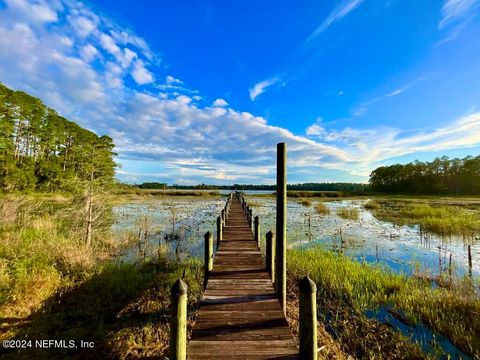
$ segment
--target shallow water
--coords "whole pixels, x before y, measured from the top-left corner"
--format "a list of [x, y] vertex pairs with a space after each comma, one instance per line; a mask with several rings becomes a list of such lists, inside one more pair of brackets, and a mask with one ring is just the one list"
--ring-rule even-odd
[[[204, 234], [208, 231], [212, 232], [215, 239], [216, 233], [216, 219], [224, 205], [224, 198], [170, 197], [165, 199], [143, 200], [122, 204], [114, 207], [113, 212], [116, 219], [115, 223], [112, 227], [112, 231], [120, 241], [126, 241], [127, 237], [132, 240], [129, 246], [125, 247], [121, 256], [121, 261], [135, 261], [140, 257], [158, 257], [158, 251], [172, 258], [179, 258], [187, 256], [203, 256]], [[138, 239], [144, 239], [143, 235], [139, 236], [142, 225], [142, 221], [145, 217], [149, 219], [149, 234], [146, 241], [139, 244]]]
[[[444, 272], [448, 269], [450, 253], [452, 257], [452, 273], [461, 276], [468, 272], [468, 261], [466, 248], [461, 238], [442, 238], [433, 234], [420, 236], [419, 226], [398, 226], [386, 221], [378, 220], [363, 206], [367, 200], [347, 200], [322, 202], [330, 209], [330, 215], [320, 215], [315, 210], [315, 200], [310, 207], [302, 206], [298, 200], [289, 199], [287, 208], [288, 218], [287, 237], [289, 246], [309, 246], [313, 244], [322, 244], [327, 248], [343, 252], [347, 255], [358, 260], [386, 265], [394, 271], [407, 274], [418, 273], [434, 276], [438, 274], [441, 267]], [[174, 257], [189, 255], [203, 257], [204, 232], [211, 231], [216, 239], [216, 219], [224, 205], [225, 197], [168, 197], [164, 199], [145, 200], [127, 203], [114, 207], [113, 211], [117, 221], [112, 228], [119, 238], [125, 237], [128, 231], [131, 238], [138, 239], [139, 219], [146, 216], [151, 220], [151, 231], [145, 246], [145, 256], [156, 256], [158, 249]], [[247, 199], [252, 207], [254, 216], [258, 215], [260, 219], [262, 239], [262, 246], [266, 233], [270, 230], [275, 231], [275, 198], [255, 196], [260, 193], [251, 192]], [[335, 214], [339, 208], [357, 208], [361, 214], [359, 220], [346, 220]], [[477, 277], [480, 273], [480, 248], [479, 243], [472, 245], [473, 273]], [[124, 260], [134, 260], [139, 254], [143, 255], [143, 247], [141, 252], [136, 240], [127, 249], [123, 255]], [[164, 237], [172, 234], [172, 208], [175, 213], [175, 233], [179, 238], [170, 241]]]
[[[461, 237], [454, 237], [442, 238], [434, 234], [425, 234], [421, 236], [419, 226], [398, 226], [392, 223], [375, 218], [371, 212], [365, 209], [364, 204], [369, 200], [351, 200], [329, 201], [322, 202], [330, 209], [330, 215], [320, 215], [315, 210], [315, 200], [310, 207], [304, 206], [297, 200], [289, 200], [287, 207], [288, 220], [287, 235], [289, 246], [309, 246], [313, 244], [322, 244], [327, 248], [343, 252], [352, 258], [371, 263], [379, 263], [387, 266], [396, 272], [401, 272], [407, 274], [417, 273], [436, 276], [441, 266], [444, 271], [448, 270], [450, 254], [452, 255], [452, 273], [462, 276], [468, 272], [468, 261], [467, 250]], [[275, 231], [275, 198], [247, 197], [254, 204], [253, 213], [259, 215], [262, 227], [262, 235], [270, 230]], [[473, 262], [472, 266], [473, 274], [477, 276], [480, 274], [480, 246], [478, 242], [471, 246]], [[337, 211], [341, 208], [356, 208], [360, 212], [359, 220], [347, 220], [338, 216]]]

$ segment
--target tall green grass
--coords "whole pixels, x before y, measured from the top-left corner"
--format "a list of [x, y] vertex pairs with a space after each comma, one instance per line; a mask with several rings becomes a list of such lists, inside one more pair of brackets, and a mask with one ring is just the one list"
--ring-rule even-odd
[[[409, 321], [415, 322], [420, 321], [444, 335], [465, 352], [473, 356], [480, 356], [480, 316], [480, 301], [470, 283], [462, 283], [451, 289], [441, 288], [432, 288], [430, 283], [391, 273], [381, 267], [360, 263], [338, 254], [317, 247], [305, 250], [289, 250], [288, 255], [288, 271], [291, 276], [298, 279], [307, 274], [317, 283], [318, 293], [319, 309], [324, 318], [332, 319], [334, 330], [338, 331], [340, 339], [354, 349], [368, 355], [369, 350], [362, 345], [362, 341], [387, 352], [393, 351], [384, 337], [378, 336], [378, 343], [373, 339], [358, 338], [353, 327], [357, 323], [354, 319], [365, 319], [364, 314], [366, 310], [386, 306], [405, 313]], [[370, 355], [374, 355], [377, 350], [373, 349]], [[360, 321], [367, 326], [370, 322]], [[366, 336], [373, 336], [370, 331]]]
[[465, 237], [470, 237], [480, 234], [480, 212], [468, 209], [458, 206], [443, 205], [439, 206], [433, 206], [428, 204], [416, 203], [409, 203], [394, 201], [381, 201], [379, 207], [373, 209], [375, 216], [400, 224], [419, 224], [424, 231], [428, 231], [440, 235], [461, 235]]

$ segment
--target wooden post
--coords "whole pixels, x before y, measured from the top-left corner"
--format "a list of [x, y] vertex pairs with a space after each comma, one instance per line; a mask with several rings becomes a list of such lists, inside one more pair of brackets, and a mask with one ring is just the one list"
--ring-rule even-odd
[[222, 209], [221, 214], [222, 223], [226, 222], [225, 221], [225, 211], [226, 210]]
[[204, 288], [206, 288], [210, 272], [213, 268], [213, 237], [211, 233], [207, 232], [204, 237], [205, 239], [205, 254], [204, 275]]
[[266, 269], [270, 276], [272, 283], [275, 283], [275, 269], [274, 265], [275, 263], [275, 243], [274, 234], [270, 230], [266, 235]]
[[468, 254], [468, 264], [469, 276], [472, 277], [472, 259], [471, 246], [469, 243], [467, 248]]
[[253, 211], [249, 206], [248, 211], [249, 224], [251, 229], [253, 228], [253, 224], [252, 224], [254, 219], [253, 218]]
[[223, 230], [221, 218], [219, 215], [217, 218], [217, 252], [223, 237], [222, 230], [223, 232]]
[[287, 181], [286, 172], [286, 143], [277, 143], [277, 166], [276, 213], [276, 230], [275, 281], [275, 287], [279, 297], [280, 303], [285, 314], [286, 314], [286, 223], [287, 218], [286, 209], [287, 201], [286, 194], [287, 196], [286, 185]]
[[256, 242], [258, 247], [260, 247], [260, 228], [259, 217], [257, 216], [255, 216], [254, 221], [254, 238]]
[[180, 279], [178, 279], [172, 287], [171, 290], [171, 307], [170, 330], [170, 359], [175, 360], [185, 360], [187, 352], [187, 294], [188, 288], [187, 284]]
[[306, 275], [299, 283], [299, 339], [300, 343], [299, 352], [299, 359], [312, 360], [317, 360], [317, 320], [316, 297], [316, 284]]

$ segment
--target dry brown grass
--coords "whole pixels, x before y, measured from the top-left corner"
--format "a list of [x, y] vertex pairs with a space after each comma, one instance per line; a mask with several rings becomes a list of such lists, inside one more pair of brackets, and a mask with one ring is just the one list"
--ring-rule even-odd
[[320, 203], [317, 203], [315, 208], [317, 213], [322, 215], [326, 215], [330, 214], [330, 210], [324, 203], [318, 202]]

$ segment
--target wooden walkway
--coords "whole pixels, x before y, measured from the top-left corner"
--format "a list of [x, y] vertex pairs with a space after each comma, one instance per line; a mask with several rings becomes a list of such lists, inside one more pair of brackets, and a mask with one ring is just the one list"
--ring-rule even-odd
[[223, 231], [223, 239], [215, 256], [213, 269], [210, 275], [190, 341], [188, 347], [187, 356], [189, 360], [200, 359], [298, 359], [298, 351], [271, 281], [265, 267], [260, 250], [255, 241], [239, 200], [234, 196], [232, 201], [228, 218]]

